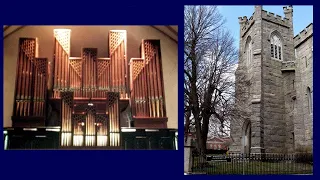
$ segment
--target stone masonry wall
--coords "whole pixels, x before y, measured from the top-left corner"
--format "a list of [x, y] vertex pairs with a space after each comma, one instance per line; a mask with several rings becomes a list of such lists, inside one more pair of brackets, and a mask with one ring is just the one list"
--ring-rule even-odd
[[[297, 69], [296, 81], [297, 81], [296, 85], [297, 91], [297, 99], [299, 102], [297, 116], [295, 120], [295, 135], [297, 140], [295, 145], [297, 147], [301, 146], [305, 146], [312, 149], [313, 141], [313, 111], [312, 113], [313, 108], [311, 106], [311, 111], [310, 113], [309, 106], [307, 90], [308, 86], [311, 90], [311, 100], [313, 97], [313, 76], [312, 78], [313, 72], [313, 26], [311, 23], [306, 29], [301, 32], [294, 38], [295, 42], [296, 59]], [[303, 125], [304, 129], [301, 128], [301, 125]]]
[[[229, 151], [238, 152], [244, 152], [242, 136], [244, 135], [243, 127], [247, 122], [251, 122], [251, 153], [257, 153], [261, 152], [272, 153], [295, 152], [300, 145], [310, 147], [312, 147], [313, 133], [313, 114], [309, 107], [309, 103], [307, 93], [307, 87], [311, 88], [311, 96], [313, 99], [313, 81], [312, 77], [313, 67], [313, 38], [312, 23], [296, 37], [293, 36], [293, 11], [292, 6], [284, 7], [284, 11], [285, 17], [264, 11], [261, 6], [255, 6], [255, 11], [251, 18], [243, 17], [239, 18], [240, 29], [239, 62], [236, 74], [236, 97], [238, 106], [247, 107], [249, 115], [248, 118], [231, 124], [231, 135], [234, 141]], [[282, 42], [282, 60], [271, 58], [271, 51], [270, 38], [272, 33], [278, 34]], [[248, 66], [246, 60], [246, 43], [250, 36], [253, 53], [253, 62]]]
[[[272, 22], [267, 19], [263, 19], [263, 40], [262, 40], [264, 49], [263, 56], [263, 70], [262, 74], [264, 81], [263, 87], [264, 93], [264, 100], [263, 107], [264, 117], [264, 145], [266, 152], [283, 152], [287, 139], [287, 131], [290, 131], [290, 127], [288, 130], [286, 124], [290, 124], [290, 122], [286, 122], [286, 119], [288, 119], [288, 114], [286, 114], [286, 106], [284, 105], [290, 106], [291, 101], [287, 96], [291, 94], [294, 90], [287, 81], [294, 79], [294, 72], [288, 73], [283, 74], [282, 67], [284, 62], [293, 61], [294, 59], [293, 32], [291, 27], [272, 21]], [[278, 35], [282, 41], [282, 61], [280, 61], [271, 57], [270, 37], [273, 32]]]

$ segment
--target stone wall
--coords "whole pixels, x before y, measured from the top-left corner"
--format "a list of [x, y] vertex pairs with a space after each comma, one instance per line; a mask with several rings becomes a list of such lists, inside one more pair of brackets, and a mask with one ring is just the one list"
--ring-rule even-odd
[[[297, 84], [296, 82], [297, 90], [297, 99], [299, 103], [297, 107], [299, 110], [297, 113], [297, 118], [295, 122], [296, 125], [295, 130], [295, 134], [297, 131], [297, 137], [296, 148], [300, 145], [310, 147], [312, 148], [313, 142], [313, 108], [309, 106], [308, 96], [307, 89], [309, 87], [311, 91], [311, 98], [313, 98], [313, 26], [314, 25], [310, 24], [294, 38], [295, 45], [296, 57], [297, 72], [296, 76]], [[299, 127], [303, 125], [304, 129]]]
[[[265, 152], [282, 152], [285, 147], [287, 139], [287, 131], [290, 131], [290, 127], [288, 130], [287, 128], [285, 119], [288, 119], [286, 112], [286, 106], [290, 107], [290, 103], [292, 103], [288, 97], [295, 90], [290, 87], [290, 80], [294, 79], [294, 72], [282, 72], [283, 63], [294, 60], [293, 35], [293, 31], [290, 25], [291, 19], [286, 19], [285, 24], [281, 24], [282, 22], [280, 17], [276, 16], [275, 20], [271, 21], [263, 18], [262, 28], [263, 28], [262, 40], [263, 46], [263, 70], [262, 74], [264, 82], [263, 85], [263, 95], [264, 101], [262, 109], [263, 109], [264, 133], [264, 142]], [[282, 61], [278, 60], [271, 57], [270, 39], [272, 34], [278, 35], [282, 41]]]
[[[313, 93], [312, 78], [312, 37], [312, 25], [310, 25], [296, 37], [293, 36], [293, 22], [292, 24], [293, 11], [292, 6], [284, 7], [284, 17], [263, 11], [261, 6], [255, 6], [255, 11], [253, 15], [249, 20], [245, 17], [240, 17], [239, 22], [240, 26], [239, 63], [236, 73], [236, 93], [237, 105], [248, 106], [250, 117], [246, 119], [242, 119], [242, 124], [234, 121], [231, 125], [231, 135], [234, 141], [229, 151], [236, 152], [243, 152], [242, 138], [243, 134], [243, 126], [247, 121], [251, 121], [251, 152], [265, 152], [267, 153], [294, 152], [299, 145], [312, 145], [312, 111], [310, 114], [307, 94], [307, 86]], [[278, 60], [271, 57], [271, 42], [270, 38], [273, 33], [279, 36], [282, 42], [282, 59]], [[251, 37], [253, 50], [253, 61], [251, 67], [247, 67], [245, 50], [247, 41]], [[296, 49], [296, 57], [295, 56], [295, 47]]]

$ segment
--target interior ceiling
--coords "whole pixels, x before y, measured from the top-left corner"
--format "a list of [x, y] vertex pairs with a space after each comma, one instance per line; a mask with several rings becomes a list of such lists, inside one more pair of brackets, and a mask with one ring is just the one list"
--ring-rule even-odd
[[[178, 26], [171, 26], [167, 25], [169, 26], [151, 26], [170, 38], [171, 39], [176, 42], [178, 42]], [[4, 38], [5, 38], [10, 35], [14, 33], [25, 26], [12, 26], [4, 25], [3, 28], [4, 34]]]

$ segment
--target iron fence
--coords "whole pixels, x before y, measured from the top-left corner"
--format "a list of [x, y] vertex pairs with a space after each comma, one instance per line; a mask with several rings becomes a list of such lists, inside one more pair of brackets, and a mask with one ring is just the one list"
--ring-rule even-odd
[[313, 174], [313, 158], [312, 154], [308, 153], [282, 154], [237, 154], [233, 153], [226, 155], [200, 155], [193, 152], [192, 159], [192, 169], [191, 167], [193, 173], [218, 174], [243, 175], [252, 175], [285, 174]]

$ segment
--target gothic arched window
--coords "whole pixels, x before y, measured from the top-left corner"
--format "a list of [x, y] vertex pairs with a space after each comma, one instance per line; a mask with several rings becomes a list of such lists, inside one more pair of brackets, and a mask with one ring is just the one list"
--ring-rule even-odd
[[281, 40], [278, 35], [273, 34], [271, 37], [271, 57], [279, 60], [282, 60], [282, 44]]
[[246, 52], [245, 50], [246, 54], [246, 60], [247, 66], [249, 69], [252, 63], [252, 44], [251, 37], [248, 37], [246, 44]]
[[313, 109], [312, 105], [313, 107], [312, 98], [312, 93], [310, 87], [307, 87], [307, 94], [308, 106], [308, 110], [311, 115], [312, 113], [312, 107]]

